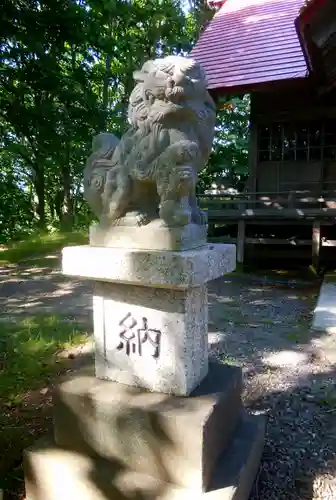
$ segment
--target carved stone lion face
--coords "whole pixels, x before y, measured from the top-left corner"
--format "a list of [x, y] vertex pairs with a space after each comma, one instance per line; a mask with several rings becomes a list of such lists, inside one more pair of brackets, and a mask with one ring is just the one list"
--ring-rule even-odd
[[[147, 119], [153, 120], [155, 113], [161, 113], [162, 117], [173, 112], [179, 113], [179, 107], [187, 107], [189, 101], [199, 102], [199, 107], [206, 106], [206, 102], [211, 105], [211, 99], [206, 91], [207, 83], [205, 73], [201, 65], [194, 60], [178, 56], [169, 56], [164, 58], [147, 61], [142, 67], [140, 71], [134, 72], [134, 78], [137, 83], [130, 97], [129, 112], [129, 121], [134, 126], [140, 126], [145, 123]], [[215, 113], [214, 106], [211, 112]], [[171, 105], [176, 104], [175, 108]], [[192, 112], [193, 107], [189, 108]]]
[[158, 59], [154, 61], [155, 71], [155, 76], [161, 78], [165, 75], [172, 83], [173, 87], [177, 86], [182, 87], [197, 83], [199, 87], [199, 90], [205, 91], [207, 86], [207, 82], [205, 73], [201, 65], [194, 60], [177, 56], [169, 56], [163, 59]]

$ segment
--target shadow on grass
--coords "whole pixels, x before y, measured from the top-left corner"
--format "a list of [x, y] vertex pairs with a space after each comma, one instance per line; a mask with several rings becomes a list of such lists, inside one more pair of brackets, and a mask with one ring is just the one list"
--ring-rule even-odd
[[60, 361], [57, 355], [60, 351], [84, 342], [88, 336], [83, 331], [79, 331], [74, 325], [61, 318], [54, 316], [39, 315], [26, 318], [17, 323], [0, 323], [0, 398], [10, 402], [16, 403], [22, 398], [26, 391], [34, 389], [34, 385], [39, 385], [44, 375], [52, 374], [53, 367]]
[[87, 235], [78, 232], [72, 233], [38, 234], [23, 241], [14, 243], [7, 248], [0, 251], [0, 319], [21, 321], [22, 317], [33, 314], [60, 314], [69, 316], [74, 308], [81, 311], [80, 315], [85, 316], [90, 315], [90, 299], [91, 295], [90, 284], [68, 279], [60, 273], [61, 249], [69, 245], [87, 243]]
[[63, 371], [68, 366], [69, 360], [66, 355], [66, 350], [82, 344], [87, 340], [88, 336], [86, 331], [60, 317], [52, 316], [38, 315], [13, 323], [0, 322], [0, 405], [1, 409], [0, 420], [0, 477], [4, 475], [13, 462], [21, 455], [21, 450], [31, 443], [40, 432], [45, 430], [43, 422], [48, 408], [48, 386], [55, 375]]

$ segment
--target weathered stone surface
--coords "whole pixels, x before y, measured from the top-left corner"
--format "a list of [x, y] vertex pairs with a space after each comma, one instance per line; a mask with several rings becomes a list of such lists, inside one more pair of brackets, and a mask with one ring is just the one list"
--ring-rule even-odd
[[143, 250], [106, 248], [87, 245], [67, 247], [63, 249], [62, 258], [62, 271], [64, 275], [75, 276], [100, 281], [106, 281], [140, 285], [152, 287], [185, 288], [203, 285], [207, 282], [217, 278], [234, 270], [236, 266], [236, 246], [229, 244], [209, 244], [198, 249], [180, 252], [164, 251], [147, 251]]
[[209, 485], [215, 463], [229, 441], [242, 413], [241, 398], [241, 369], [218, 364], [210, 364], [209, 374], [200, 386], [188, 397], [171, 397], [163, 394], [147, 392], [138, 388], [131, 388], [121, 384], [98, 380], [93, 375], [87, 376], [85, 371], [58, 386], [54, 394], [54, 420], [55, 440], [58, 445], [81, 452], [110, 459], [113, 463], [119, 461], [129, 468], [175, 484], [197, 490], [205, 490]]
[[178, 395], [187, 395], [198, 385], [208, 372], [208, 346], [207, 342], [208, 320], [207, 289], [205, 285], [184, 290], [174, 290], [108, 283], [95, 283], [93, 308], [94, 312], [95, 362], [97, 377], [146, 388], [150, 390]]
[[141, 474], [124, 467], [121, 462], [115, 462], [91, 457], [87, 454], [70, 451], [55, 445], [53, 441], [40, 441], [24, 453], [24, 461], [26, 496], [26, 500], [125, 500], [131, 498], [135, 498], [143, 500], [247, 500], [258, 469], [263, 446], [264, 432], [264, 419], [259, 417], [245, 417], [238, 428], [229, 448], [218, 460], [210, 487], [208, 492], [204, 493], [187, 488], [181, 488], [171, 483], [163, 481], [152, 476]]
[[96, 246], [131, 249], [183, 251], [201, 247], [207, 244], [207, 225], [188, 224], [184, 226], [168, 228], [162, 225], [159, 219], [145, 226], [140, 227], [128, 226], [117, 224], [107, 227], [97, 224], [90, 225], [90, 244]]
[[139, 71], [134, 72], [135, 87], [130, 96], [128, 114], [130, 128], [119, 141], [113, 134], [104, 133], [93, 139], [92, 153], [88, 159], [84, 172], [84, 194], [91, 208], [103, 223], [108, 225], [123, 220], [135, 227], [144, 226], [154, 220], [159, 220], [168, 227], [177, 227], [194, 223], [200, 225], [205, 225], [204, 215], [199, 209], [195, 193], [198, 172], [205, 166], [211, 151], [216, 115], [216, 106], [207, 90], [206, 74], [200, 64], [190, 58], [175, 56], [169, 56], [164, 58], [147, 61]]

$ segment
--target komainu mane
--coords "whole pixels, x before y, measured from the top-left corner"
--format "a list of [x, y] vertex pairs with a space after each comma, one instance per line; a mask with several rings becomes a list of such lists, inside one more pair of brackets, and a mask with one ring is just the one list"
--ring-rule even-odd
[[195, 194], [197, 174], [204, 166], [208, 159], [212, 145], [215, 121], [215, 105], [206, 88], [207, 84], [205, 74], [201, 66], [194, 60], [177, 56], [169, 56], [165, 58], [147, 61], [139, 71], [134, 72], [135, 87], [130, 95], [128, 113], [130, 128], [122, 137], [120, 141], [112, 134], [107, 133], [99, 134], [93, 141], [93, 151], [87, 162], [84, 173], [85, 196], [91, 208], [103, 224], [113, 224], [117, 221], [132, 225], [143, 225], [160, 218], [164, 226], [183, 226], [189, 223], [204, 224], [204, 216], [198, 207]]

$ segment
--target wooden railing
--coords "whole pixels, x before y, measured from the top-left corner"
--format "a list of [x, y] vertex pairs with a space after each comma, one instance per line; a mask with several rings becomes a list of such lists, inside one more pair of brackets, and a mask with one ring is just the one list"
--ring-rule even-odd
[[[250, 244], [311, 246], [313, 262], [317, 268], [319, 264], [321, 246], [336, 246], [336, 240], [332, 240], [321, 237], [321, 226], [336, 224], [336, 191], [329, 191], [318, 193], [311, 191], [286, 191], [277, 193], [271, 192], [258, 192], [252, 193], [199, 195], [198, 197], [201, 208], [207, 213], [209, 225], [209, 232], [211, 236], [211, 228], [223, 224], [237, 225], [236, 237], [224, 237], [212, 238], [212, 241], [217, 240], [236, 243], [237, 247], [237, 262], [243, 262], [245, 245]], [[306, 223], [311, 225], [311, 239], [287, 238], [270, 238], [246, 237], [246, 224], [261, 224], [273, 226], [279, 223], [290, 225], [306, 218]]]
[[199, 195], [198, 198], [202, 209], [207, 211], [209, 220], [214, 219], [228, 219], [241, 218], [250, 219], [259, 217], [264, 218], [272, 217], [277, 218], [295, 218], [293, 219], [308, 217], [336, 217], [336, 191], [330, 191], [317, 194], [310, 191], [287, 191], [278, 193], [270, 192], [244, 193], [233, 195], [214, 194], [210, 195]]

